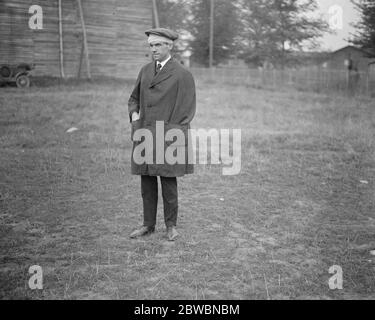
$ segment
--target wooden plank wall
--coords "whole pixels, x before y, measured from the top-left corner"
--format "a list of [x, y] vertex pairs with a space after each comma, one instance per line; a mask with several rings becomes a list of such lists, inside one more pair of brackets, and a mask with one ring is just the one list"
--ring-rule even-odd
[[[105, 76], [126, 77], [135, 77], [141, 66], [149, 61], [146, 37], [144, 31], [152, 26], [152, 0], [82, 0], [82, 2], [86, 25], [91, 66], [91, 72], [94, 77]], [[34, 75], [40, 75], [59, 76], [59, 46], [58, 23], [58, 0], [0, 0], [0, 63], [34, 62], [37, 66]], [[82, 32], [76, 0], [63, 0], [64, 68], [66, 77], [77, 77], [82, 44]], [[29, 30], [28, 23], [30, 15], [28, 11], [32, 4], [40, 5], [43, 9], [43, 30]], [[86, 66], [83, 60], [81, 74], [86, 77]]]
[[32, 36], [32, 32], [28, 27], [28, 10], [31, 5], [31, 0], [14, 0], [10, 1], [6, 0], [0, 0], [0, 63], [11, 63], [15, 61], [19, 62], [26, 61], [33, 58], [34, 46]]

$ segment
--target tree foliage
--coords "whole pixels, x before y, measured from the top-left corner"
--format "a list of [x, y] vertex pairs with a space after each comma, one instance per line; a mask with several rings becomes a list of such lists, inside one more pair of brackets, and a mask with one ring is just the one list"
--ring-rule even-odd
[[321, 19], [308, 15], [317, 9], [316, 0], [242, 0], [242, 10], [241, 18], [243, 26], [243, 55], [248, 62], [260, 65], [266, 62], [270, 62], [275, 65], [284, 66], [292, 59], [291, 52], [300, 49], [308, 41], [313, 41], [323, 34], [323, 32], [328, 30], [328, 24]]
[[[238, 11], [236, 4], [239, 1], [214, 0], [214, 42], [213, 61], [214, 65], [224, 61], [230, 57], [236, 49], [236, 41], [240, 26]], [[199, 63], [207, 66], [209, 62], [209, 46], [210, 24], [210, 0], [195, 0], [191, 2], [191, 16], [189, 25], [189, 29], [194, 39], [191, 41], [192, 59]]]
[[171, 29], [179, 33], [180, 38], [176, 45], [174, 46], [173, 53], [179, 55], [188, 48], [188, 42], [186, 38], [188, 35], [187, 29], [188, 30], [187, 24], [188, 18], [190, 14], [190, 0], [156, 0], [157, 5], [158, 13], [160, 27], [167, 28]]
[[189, 15], [189, 1], [185, 0], [157, 0], [157, 6], [159, 18], [160, 27], [169, 28], [174, 30], [177, 32], [183, 32], [186, 28], [187, 18]]
[[[310, 14], [318, 8], [315, 0], [214, 0], [214, 48], [213, 57], [215, 66], [231, 57], [242, 57], [249, 63], [262, 66], [266, 61], [279, 66], [285, 66], [293, 57], [290, 53], [300, 48], [308, 41], [312, 42], [320, 36], [323, 32], [328, 30], [328, 24], [321, 19]], [[208, 66], [209, 54], [210, 14], [211, 0], [158, 0], [158, 6], [161, 26], [169, 27], [183, 33], [191, 35], [189, 43], [192, 53], [192, 60], [202, 65]]]
[[359, 12], [361, 17], [360, 21], [354, 25], [357, 29], [357, 31], [354, 35], [354, 38], [350, 41], [354, 44], [366, 49], [370, 52], [375, 55], [375, 1], [371, 6], [369, 2], [354, 0], [352, 1]]

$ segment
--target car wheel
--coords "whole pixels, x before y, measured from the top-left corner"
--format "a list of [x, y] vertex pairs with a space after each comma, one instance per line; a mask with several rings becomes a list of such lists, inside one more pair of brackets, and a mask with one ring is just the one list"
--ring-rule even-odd
[[30, 80], [28, 76], [24, 75], [19, 75], [21, 76], [17, 77], [16, 82], [17, 87], [22, 88], [24, 88], [29, 87], [30, 83]]

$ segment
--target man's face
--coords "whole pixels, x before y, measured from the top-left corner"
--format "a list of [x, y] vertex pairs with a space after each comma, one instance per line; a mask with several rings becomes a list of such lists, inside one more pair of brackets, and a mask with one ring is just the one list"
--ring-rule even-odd
[[156, 60], [160, 62], [164, 61], [169, 55], [172, 48], [172, 44], [170, 44], [163, 42], [156, 41], [149, 44], [154, 60]]

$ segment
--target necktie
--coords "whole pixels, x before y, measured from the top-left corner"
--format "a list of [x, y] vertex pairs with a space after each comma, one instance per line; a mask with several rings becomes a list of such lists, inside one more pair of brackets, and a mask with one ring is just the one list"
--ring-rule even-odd
[[156, 74], [160, 72], [162, 65], [161, 67], [161, 63], [158, 62], [156, 66]]

